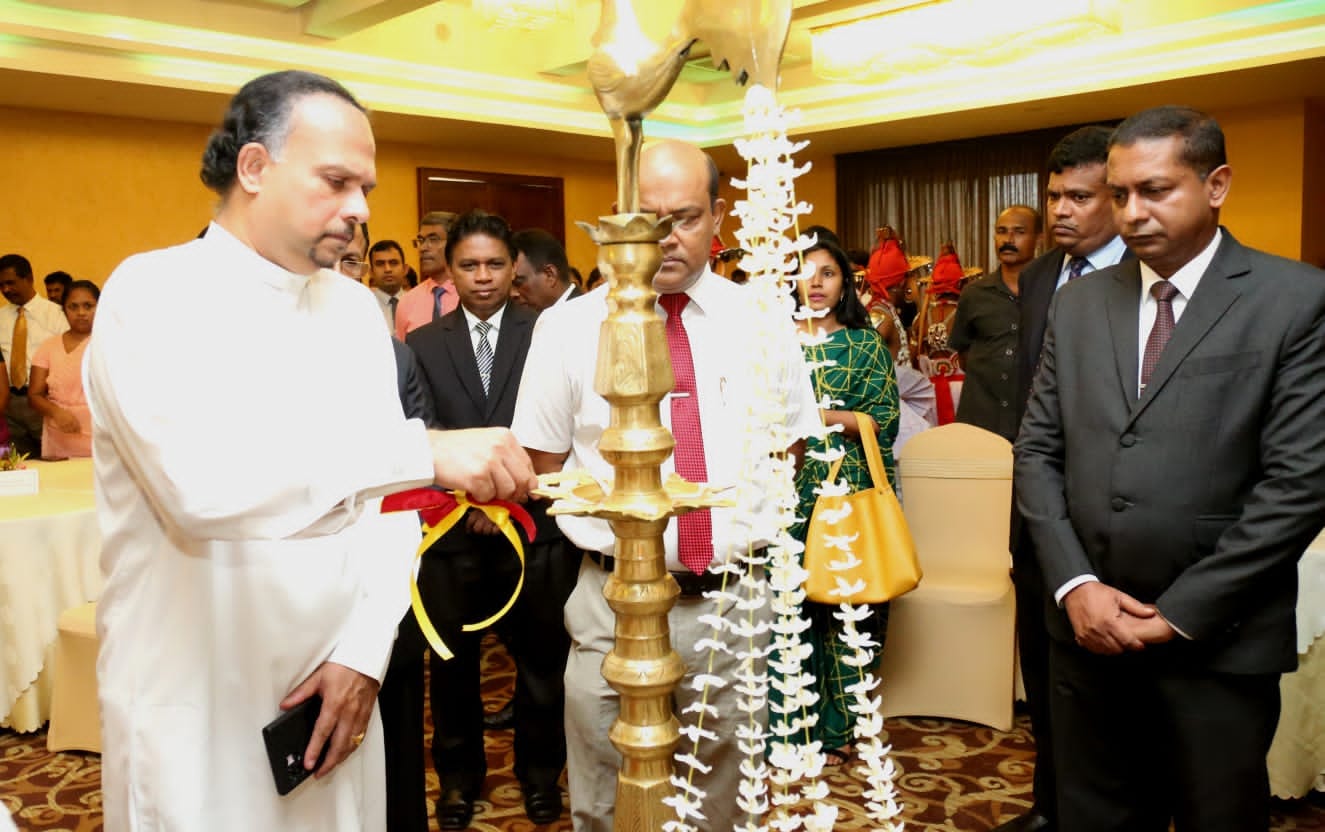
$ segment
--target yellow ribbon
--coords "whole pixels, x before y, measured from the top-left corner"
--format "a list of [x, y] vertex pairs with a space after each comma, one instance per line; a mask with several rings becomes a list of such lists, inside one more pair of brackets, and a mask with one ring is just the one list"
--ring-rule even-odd
[[483, 630], [502, 618], [513, 606], [522, 589], [525, 573], [525, 561], [522, 543], [506, 507], [495, 504], [477, 504], [469, 502], [465, 493], [459, 491], [452, 493], [457, 505], [435, 525], [425, 525], [425, 535], [416, 553], [411, 584], [411, 607], [423, 634], [434, 652], [444, 660], [454, 658], [453, 652], [445, 645], [424, 608], [418, 586], [418, 574], [423, 555], [462, 518], [468, 509], [475, 508], [484, 514], [496, 525], [511, 544], [520, 561], [520, 575], [514, 590], [500, 610], [482, 621], [462, 625], [462, 632], [471, 632]]

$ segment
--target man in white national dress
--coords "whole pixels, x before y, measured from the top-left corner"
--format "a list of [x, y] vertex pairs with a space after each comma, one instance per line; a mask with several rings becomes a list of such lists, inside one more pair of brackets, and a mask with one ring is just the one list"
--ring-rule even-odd
[[[382, 830], [385, 826], [383, 750], [375, 697], [408, 595], [409, 561], [420, 534], [414, 516], [380, 515], [376, 498], [393, 491], [435, 482], [479, 498], [523, 498], [534, 481], [530, 461], [506, 429], [434, 432], [403, 416], [396, 389], [391, 345], [370, 290], [331, 271], [368, 213], [365, 196], [375, 183], [375, 141], [362, 107], [331, 79], [303, 72], [280, 72], [255, 79], [238, 92], [202, 157], [202, 181], [221, 196], [216, 217], [201, 240], [129, 258], [111, 275], [103, 297], [106, 325], [89, 351], [85, 372], [95, 427], [94, 452], [106, 582], [98, 613], [105, 830]], [[302, 763], [316, 775], [283, 798], [276, 792], [261, 733], [264, 724], [315, 693], [324, 701]], [[181, 296], [206, 303], [204, 316], [179, 315]]]

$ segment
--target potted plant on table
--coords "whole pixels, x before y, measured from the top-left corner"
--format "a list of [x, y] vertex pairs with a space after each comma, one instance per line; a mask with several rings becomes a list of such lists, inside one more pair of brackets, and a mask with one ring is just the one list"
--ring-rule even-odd
[[38, 493], [38, 473], [36, 469], [27, 467], [28, 454], [19, 453], [15, 447], [0, 444], [0, 496], [27, 495]]

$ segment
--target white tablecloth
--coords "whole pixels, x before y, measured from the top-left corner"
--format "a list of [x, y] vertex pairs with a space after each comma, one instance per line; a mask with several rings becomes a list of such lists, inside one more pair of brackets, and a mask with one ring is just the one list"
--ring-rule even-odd
[[66, 609], [98, 598], [103, 582], [99, 571], [100, 535], [95, 513], [91, 459], [33, 464], [40, 476], [39, 495], [0, 497], [0, 724], [24, 732], [38, 730], [49, 716], [50, 681], [42, 671], [52, 664], [58, 617]]
[[1285, 675], [1281, 682], [1281, 713], [1277, 731], [1267, 760], [1272, 792], [1280, 798], [1301, 797], [1313, 789], [1325, 790], [1325, 531], [1311, 545], [1299, 563], [1299, 595], [1296, 609], [1298, 638], [1299, 668], [1295, 673]]

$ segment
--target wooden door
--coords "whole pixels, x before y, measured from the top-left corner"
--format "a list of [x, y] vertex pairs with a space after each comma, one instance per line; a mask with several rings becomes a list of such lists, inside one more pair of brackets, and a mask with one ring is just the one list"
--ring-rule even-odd
[[565, 245], [565, 218], [563, 182], [562, 178], [431, 168], [418, 168], [418, 179], [420, 215], [433, 211], [447, 211], [459, 214], [472, 209], [479, 209], [502, 216], [515, 231], [531, 228], [540, 228], [549, 232]]

